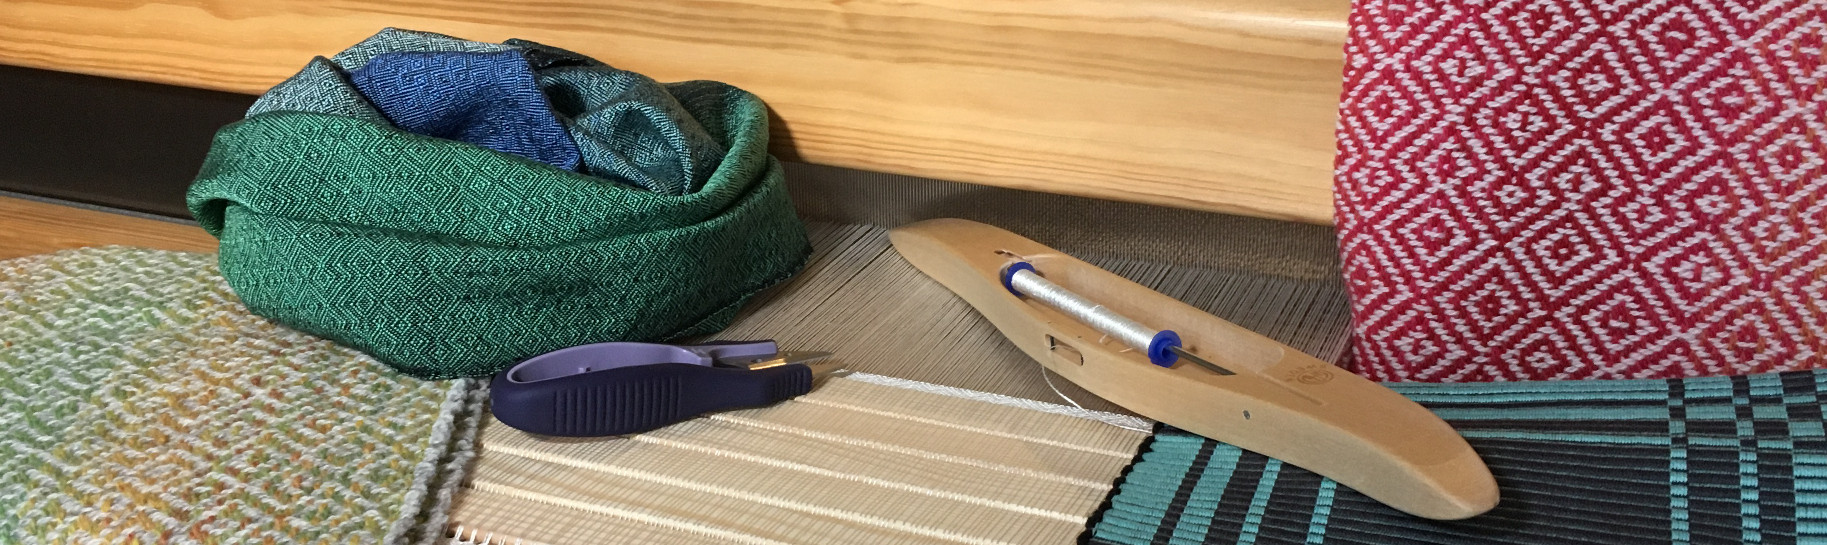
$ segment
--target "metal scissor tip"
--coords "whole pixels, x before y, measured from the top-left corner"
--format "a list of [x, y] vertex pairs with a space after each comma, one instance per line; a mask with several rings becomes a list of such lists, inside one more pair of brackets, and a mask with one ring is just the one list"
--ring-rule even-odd
[[832, 359], [834, 353], [819, 351], [784, 351], [773, 355], [750, 359], [734, 363], [739, 366], [752, 370], [756, 370], [792, 364], [800, 364], [810, 367], [815, 377], [821, 377], [843, 368], [840, 361]]

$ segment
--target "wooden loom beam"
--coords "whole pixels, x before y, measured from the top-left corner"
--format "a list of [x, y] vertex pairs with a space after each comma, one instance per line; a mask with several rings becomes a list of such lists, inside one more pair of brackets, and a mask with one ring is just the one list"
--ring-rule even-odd
[[198, 226], [9, 197], [0, 196], [0, 260], [89, 246], [124, 245], [179, 251], [212, 252], [216, 250], [216, 240]]
[[263, 91], [294, 72], [314, 55], [329, 55], [387, 26], [436, 31], [481, 41], [520, 37], [572, 49], [661, 80], [718, 79], [757, 92], [776, 112], [774, 152], [784, 159], [1024, 189], [1329, 224], [1333, 139], [1349, 0], [1051, 0], [967, 0], [794, 2], [785, 0], [653, 2], [613, 0], [501, 2], [474, 0], [380, 2], [144, 0], [73, 3], [50, 0], [0, 2], [0, 63], [248, 93]]

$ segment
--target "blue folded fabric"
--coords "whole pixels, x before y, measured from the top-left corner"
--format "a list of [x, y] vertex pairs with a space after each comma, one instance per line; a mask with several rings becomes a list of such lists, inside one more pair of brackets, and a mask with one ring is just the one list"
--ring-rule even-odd
[[[439, 34], [388, 28], [332, 57], [315, 59], [303, 71], [274, 87], [251, 107], [248, 116], [283, 111], [321, 113], [394, 124], [403, 130], [467, 143], [552, 164], [565, 169], [669, 196], [685, 196], [697, 192], [719, 171], [732, 143], [718, 137], [727, 127], [708, 125], [686, 111], [703, 105], [681, 104], [676, 88], [697, 86], [693, 82], [662, 84], [640, 74], [617, 69], [570, 51], [521, 39], [497, 44], [467, 41]], [[446, 77], [463, 85], [461, 93], [429, 93], [419, 82]], [[553, 132], [554, 123], [564, 134]]]
[[392, 52], [379, 55], [349, 74], [351, 82], [387, 119], [400, 128], [418, 134], [470, 143], [500, 152], [513, 154], [568, 170], [577, 170], [582, 155], [561, 121], [555, 115], [525, 57], [518, 51], [494, 52]]

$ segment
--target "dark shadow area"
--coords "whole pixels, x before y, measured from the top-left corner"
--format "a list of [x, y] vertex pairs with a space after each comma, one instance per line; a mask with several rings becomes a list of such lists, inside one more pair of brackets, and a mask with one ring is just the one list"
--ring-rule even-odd
[[0, 65], [0, 190], [29, 194], [188, 219], [183, 196], [203, 160], [216, 129], [241, 118], [255, 96]]

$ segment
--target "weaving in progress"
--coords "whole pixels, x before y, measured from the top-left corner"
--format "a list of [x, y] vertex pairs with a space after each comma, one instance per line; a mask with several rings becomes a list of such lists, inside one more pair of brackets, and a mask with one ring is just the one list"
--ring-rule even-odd
[[[778, 406], [700, 419], [640, 436], [547, 440], [490, 421], [479, 440], [482, 453], [452, 513], [464, 543], [589, 542], [621, 534], [684, 543], [823, 543], [866, 539], [878, 543], [1058, 543], [1078, 535], [1150, 427], [1144, 418], [1058, 405], [1069, 402], [1127, 412], [1044, 369], [1007, 341], [972, 308], [898, 256], [880, 226], [809, 222], [815, 254], [800, 277], [758, 298], [722, 335], [729, 338], [777, 338], [783, 343], [832, 349], [848, 369], [859, 372]], [[1189, 276], [1165, 275], [1175, 269], [1128, 259], [1100, 258], [1097, 262], [1149, 277], [1159, 289], [1179, 293], [1203, 307], [1268, 329], [1313, 352], [1336, 350], [1346, 322], [1333, 322], [1331, 335], [1317, 336], [1254, 312], [1267, 292], [1282, 292], [1289, 307], [1320, 302], [1302, 296], [1315, 292], [1338, 294], [1336, 277], [1299, 289], [1297, 281], [1232, 270], [1177, 269]], [[879, 197], [911, 206], [924, 200], [892, 191]], [[702, 502], [727, 507], [685, 511], [675, 506]], [[1219, 247], [1227, 256], [1242, 257], [1248, 250]], [[1033, 206], [1031, 198], [1014, 197], [1006, 204]], [[957, 187], [935, 187], [933, 193], [945, 197]], [[894, 335], [892, 331], [933, 332], [924, 336]], [[852, 501], [833, 505], [826, 495]]]
[[[218, 128], [180, 201], [216, 254], [105, 246], [0, 261], [0, 544], [129, 543], [1119, 545], [1827, 543], [1827, 1], [1499, 2], [1156, 0], [1102, 4], [858, 1], [786, 6], [748, 0], [672, 5], [611, 2], [305, 6], [274, 0], [203, 10], [151, 0], [130, 17], [79, 2], [20, 1], [0, 10], [29, 40], [0, 35], [0, 65], [31, 56], [52, 22], [122, 17], [160, 83], [195, 76], [247, 99], [198, 130]], [[94, 74], [133, 73], [79, 40], [64, 56]]]
[[1147, 434], [1145, 420], [872, 375], [857, 374], [830, 380], [809, 395], [768, 408], [729, 412], [644, 434], [604, 439], [546, 439], [489, 422], [481, 437], [489, 459], [473, 472], [451, 515], [461, 542], [601, 543], [1059, 543], [1074, 540]]
[[[1331, 365], [1015, 234], [984, 224], [955, 219], [938, 219], [901, 226], [890, 233], [897, 253], [969, 302], [1036, 361], [1099, 396], [1151, 418], [1297, 464], [1346, 483], [1404, 512], [1432, 519], [1463, 519], [1488, 511], [1498, 500], [1497, 488], [1483, 462], [1450, 427], [1413, 402], [1360, 377], [1334, 372]], [[1190, 347], [1224, 361], [1223, 367], [1188, 356]], [[1157, 329], [1137, 323], [1137, 319], [1175, 329]]]

